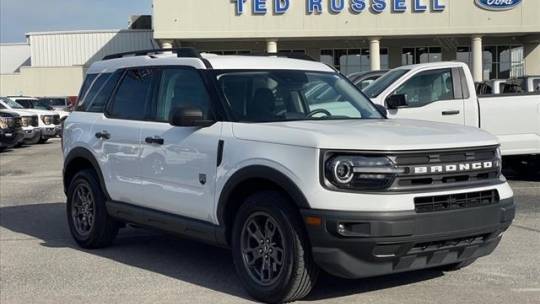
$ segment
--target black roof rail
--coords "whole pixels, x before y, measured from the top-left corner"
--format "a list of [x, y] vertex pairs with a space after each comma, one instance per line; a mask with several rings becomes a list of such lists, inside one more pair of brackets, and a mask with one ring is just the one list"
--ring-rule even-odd
[[177, 55], [177, 57], [190, 58], [202, 58], [199, 51], [194, 48], [184, 47], [186, 48], [176, 48], [156, 49], [142, 50], [113, 54], [105, 56], [102, 60], [108, 60], [122, 58], [124, 57], [143, 56], [161, 54], [168, 52], [173, 53]]

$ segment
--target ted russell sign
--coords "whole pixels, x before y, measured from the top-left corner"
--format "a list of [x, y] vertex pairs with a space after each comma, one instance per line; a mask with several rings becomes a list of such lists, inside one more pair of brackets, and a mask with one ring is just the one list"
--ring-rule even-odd
[[489, 10], [509, 10], [514, 8], [519, 5], [522, 1], [523, 0], [475, 0], [476, 4], [480, 7]]
[[[377, 14], [389, 9], [395, 13], [402, 13], [409, 9], [413, 12], [418, 13], [429, 11], [436, 12], [440, 12], [444, 11], [446, 7], [444, 4], [445, 0], [304, 0], [306, 3], [306, 10], [308, 14], [319, 14], [327, 10], [331, 13], [338, 14], [345, 10], [349, 10], [353, 13], [359, 14], [367, 10]], [[250, 0], [252, 13], [258, 15], [265, 15], [270, 9], [275, 14], [279, 15], [287, 12], [291, 4], [295, 0]], [[234, 0], [236, 7], [236, 14], [241, 15], [245, 12], [247, 5], [247, 0]], [[497, 0], [476, 0], [478, 2], [492, 2]], [[510, 0], [498, 0], [501, 2], [507, 2]], [[274, 2], [271, 9], [269, 2]]]

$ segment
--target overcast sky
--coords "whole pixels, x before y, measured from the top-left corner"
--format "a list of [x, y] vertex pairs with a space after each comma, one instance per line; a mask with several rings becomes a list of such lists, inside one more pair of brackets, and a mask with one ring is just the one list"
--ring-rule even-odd
[[68, 30], [111, 29], [127, 28], [129, 15], [151, 14], [152, 0], [147, 0], [0, 0], [0, 42], [25, 42], [25, 33], [32, 32]]

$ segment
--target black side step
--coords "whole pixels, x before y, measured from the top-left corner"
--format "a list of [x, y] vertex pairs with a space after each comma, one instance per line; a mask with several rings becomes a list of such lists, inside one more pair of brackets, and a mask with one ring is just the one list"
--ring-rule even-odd
[[108, 213], [113, 217], [122, 221], [171, 233], [198, 240], [210, 244], [226, 247], [227, 243], [225, 237], [224, 227], [219, 226], [206, 222], [168, 213], [121, 202], [107, 201], [106, 205]]

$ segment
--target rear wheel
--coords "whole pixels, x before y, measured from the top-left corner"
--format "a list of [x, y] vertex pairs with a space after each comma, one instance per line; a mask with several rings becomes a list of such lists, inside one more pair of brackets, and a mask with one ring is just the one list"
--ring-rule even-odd
[[118, 233], [119, 225], [115, 220], [108, 215], [105, 204], [106, 200], [105, 196], [98, 182], [97, 176], [93, 170], [86, 169], [78, 172], [72, 180], [68, 190], [67, 211], [68, 222], [72, 236], [81, 247], [90, 249], [97, 248], [101, 248], [110, 245]]
[[309, 294], [316, 281], [319, 271], [311, 256], [310, 246], [305, 232], [295, 210], [284, 196], [277, 192], [266, 191], [255, 194], [249, 197], [241, 207], [235, 220], [232, 239], [233, 258], [237, 272], [249, 294], [258, 300], [270, 303], [277, 303], [294, 301], [302, 298]]

